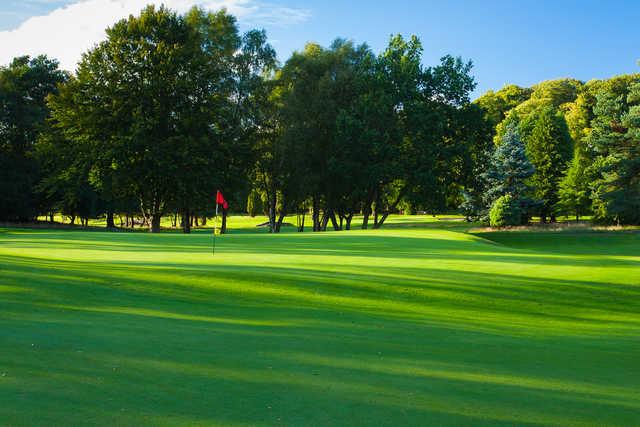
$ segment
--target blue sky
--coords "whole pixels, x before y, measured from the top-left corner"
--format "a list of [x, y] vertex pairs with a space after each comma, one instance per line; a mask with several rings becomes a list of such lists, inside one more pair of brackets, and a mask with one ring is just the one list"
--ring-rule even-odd
[[[489, 89], [498, 89], [508, 82], [527, 86], [542, 80], [567, 76], [584, 80], [640, 71], [637, 61], [640, 57], [640, 2], [634, 1], [420, 1], [396, 0], [392, 2], [346, 1], [226, 0], [190, 1], [186, 0], [166, 0], [178, 8], [187, 3], [228, 4], [230, 10], [237, 11], [242, 28], [265, 27], [282, 60], [294, 50], [302, 48], [307, 41], [314, 41], [327, 46], [336, 36], [352, 39], [357, 43], [366, 42], [376, 51], [383, 49], [391, 33], [418, 34], [425, 47], [424, 64], [435, 64], [443, 54], [459, 55], [474, 62], [474, 74], [478, 83], [477, 95]], [[51, 15], [65, 5], [72, 5], [79, 0], [2, 0], [0, 4], [0, 58], [4, 63], [2, 38], [3, 32], [19, 29], [30, 17]], [[137, 4], [138, 0], [90, 0], [96, 4], [119, 3]], [[84, 26], [94, 25], [92, 16], [84, 14], [74, 22]], [[36, 37], [27, 46], [46, 50], [45, 44]], [[19, 35], [17, 40], [21, 42], [28, 37]], [[95, 26], [100, 25], [96, 15]], [[47, 52], [54, 57], [56, 52]]]

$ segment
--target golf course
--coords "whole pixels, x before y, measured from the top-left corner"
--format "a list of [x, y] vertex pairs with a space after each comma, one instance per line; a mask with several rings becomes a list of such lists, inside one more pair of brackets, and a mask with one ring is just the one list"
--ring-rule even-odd
[[218, 236], [213, 256], [211, 229], [197, 229], [191, 234], [0, 228], [0, 425], [149, 425], [306, 426], [331, 425], [498, 425], [631, 426], [640, 423], [640, 234], [636, 231], [604, 231], [587, 228], [556, 231], [515, 231], [477, 232], [461, 221], [437, 220], [424, 216], [392, 216], [384, 229], [318, 233], [268, 233], [248, 217], [230, 217], [228, 234]]

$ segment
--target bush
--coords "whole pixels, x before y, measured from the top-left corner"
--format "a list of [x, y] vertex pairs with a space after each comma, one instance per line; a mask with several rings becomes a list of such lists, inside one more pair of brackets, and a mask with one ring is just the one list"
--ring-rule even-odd
[[497, 199], [493, 204], [489, 213], [490, 225], [493, 227], [499, 227], [521, 225], [523, 224], [523, 212], [520, 201], [509, 195], [505, 195]]

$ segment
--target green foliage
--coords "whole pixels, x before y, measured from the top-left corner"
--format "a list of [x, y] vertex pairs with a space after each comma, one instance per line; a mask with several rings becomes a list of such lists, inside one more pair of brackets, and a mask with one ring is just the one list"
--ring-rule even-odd
[[565, 78], [566, 79], [548, 80], [532, 86], [531, 100], [541, 100], [546, 104], [557, 108], [566, 103], [573, 102], [576, 98], [583, 84], [581, 81], [575, 79]]
[[450, 56], [443, 57], [439, 65], [427, 68], [421, 65], [422, 47], [416, 36], [407, 40], [393, 35], [386, 50], [376, 57], [366, 45], [358, 46], [338, 38], [328, 49], [311, 43], [301, 52], [296, 52], [284, 65], [277, 82], [278, 122], [273, 128], [279, 130], [268, 135], [270, 149], [259, 157], [256, 180], [266, 194], [281, 194], [283, 212], [276, 209], [276, 197], [271, 195], [271, 221], [275, 223], [274, 215], [297, 210], [309, 200], [313, 208], [313, 230], [325, 230], [330, 220], [337, 229], [336, 216], [349, 222], [355, 213], [362, 210], [368, 218], [373, 208], [374, 227], [381, 226], [390, 212], [397, 210], [401, 202], [422, 209], [439, 210], [458, 197], [456, 184], [471, 180], [473, 144], [479, 144], [478, 129], [483, 125], [480, 110], [469, 107], [469, 93], [475, 85], [470, 75], [471, 64]]
[[56, 172], [61, 176], [69, 175], [69, 166], [90, 175], [93, 186], [107, 202], [111, 212], [125, 200], [135, 199], [154, 231], [159, 231], [159, 219], [165, 211], [180, 211], [185, 219], [185, 232], [189, 231], [189, 217], [197, 213], [212, 213], [214, 195], [217, 189], [231, 192], [243, 188], [252, 153], [252, 135], [258, 122], [255, 116], [254, 93], [259, 92], [264, 72], [275, 65], [275, 52], [266, 42], [265, 32], [251, 31], [241, 37], [238, 33], [235, 18], [224, 11], [209, 13], [194, 7], [183, 17], [163, 7], [148, 6], [139, 15], [120, 21], [107, 30], [107, 39], [83, 56], [77, 75], [59, 95], [51, 99], [53, 126], [64, 138], [50, 138], [63, 145], [70, 141], [79, 155], [71, 165], [66, 161]]
[[492, 205], [489, 213], [490, 225], [492, 227], [499, 227], [523, 225], [527, 221], [523, 221], [524, 212], [521, 206], [521, 201], [513, 197], [509, 194], [507, 194], [498, 198]]
[[558, 191], [560, 182], [564, 174], [573, 151], [572, 141], [563, 115], [550, 107], [546, 107], [532, 113], [527, 119], [528, 123], [523, 123], [521, 127], [531, 127], [526, 139], [526, 148], [528, 157], [535, 168], [535, 172], [531, 178], [531, 184], [534, 190], [534, 197], [541, 202], [540, 209], [541, 220], [544, 222], [549, 215], [554, 218], [554, 211], [559, 200]]
[[588, 156], [577, 147], [570, 165], [559, 185], [558, 195], [559, 197], [558, 211], [563, 214], [574, 214], [577, 220], [591, 211], [591, 181], [588, 175], [589, 161]]
[[596, 177], [593, 185], [594, 215], [598, 221], [613, 223], [632, 224], [640, 223], [640, 82], [632, 82], [627, 88], [627, 93], [618, 94], [609, 92], [602, 92], [597, 97], [597, 103], [594, 109], [593, 129], [586, 141], [593, 147], [597, 160], [592, 167]]
[[141, 212], [154, 231], [159, 231], [161, 215], [169, 213], [183, 217], [184, 231], [189, 232], [189, 218], [212, 215], [215, 190], [222, 189], [236, 208], [246, 202], [249, 213], [267, 212], [272, 231], [277, 232], [286, 215], [312, 210], [313, 231], [348, 227], [356, 213], [364, 214], [363, 227], [380, 228], [392, 212], [414, 210], [441, 212], [459, 207], [469, 219], [485, 217], [495, 201], [506, 194], [518, 200], [526, 218], [533, 213], [534, 204], [543, 221], [559, 212], [579, 216], [592, 211], [599, 222], [640, 223], [639, 155], [640, 75], [629, 75], [583, 83], [574, 79], [548, 80], [526, 89], [512, 84], [485, 94], [471, 104], [469, 97], [475, 87], [471, 63], [447, 54], [435, 66], [423, 66], [423, 45], [417, 37], [391, 36], [386, 50], [376, 55], [369, 47], [338, 38], [327, 48], [313, 43], [292, 55], [281, 69], [264, 31], [252, 30], [240, 35], [235, 18], [223, 10], [212, 14], [196, 7], [182, 15], [163, 7], [149, 7], [107, 29], [107, 38], [84, 55], [74, 77], [60, 72], [54, 60], [19, 58], [0, 71], [0, 219], [26, 219], [54, 211], [85, 218], [106, 214], [108, 228], [114, 226], [114, 214]]
[[484, 112], [485, 118], [493, 130], [498, 124], [504, 120], [508, 112], [522, 103], [529, 99], [533, 90], [529, 88], [523, 88], [516, 85], [506, 85], [497, 92], [489, 91], [484, 94], [473, 102], [480, 106]]
[[39, 134], [44, 126], [48, 112], [46, 97], [56, 92], [57, 85], [67, 78], [66, 73], [58, 69], [58, 62], [43, 56], [32, 58], [26, 57], [15, 58], [7, 67], [0, 67], [0, 220], [32, 220], [41, 210], [49, 208], [46, 200], [41, 200], [35, 189], [41, 173], [35, 154], [35, 145]]
[[[618, 76], [607, 80], [593, 80], [584, 84], [571, 78], [543, 82], [533, 87], [530, 98], [504, 113], [504, 118], [496, 127], [494, 140], [499, 146], [509, 126], [517, 126], [526, 146], [528, 155], [537, 171], [530, 181], [534, 196], [539, 200], [539, 213], [543, 220], [550, 215], [553, 221], [554, 212], [579, 216], [592, 212], [597, 221], [612, 223], [639, 223], [640, 219], [636, 213], [640, 197], [637, 192], [637, 143], [638, 139], [635, 107], [640, 97], [635, 95], [634, 84], [640, 81], [640, 74]], [[496, 111], [495, 94], [491, 93], [477, 101], [488, 111]], [[491, 195], [491, 188], [486, 191]]]
[[517, 200], [525, 197], [529, 190], [528, 180], [535, 172], [535, 168], [529, 160], [517, 126], [513, 123], [508, 125], [500, 145], [495, 150], [492, 156], [487, 170], [483, 175], [486, 185], [485, 199], [486, 205], [493, 205], [493, 202], [502, 196], [509, 195]]
[[247, 204], [246, 209], [247, 213], [252, 217], [264, 213], [264, 208], [261, 195], [257, 190], [253, 189], [249, 193], [247, 200]]
[[463, 200], [459, 207], [460, 211], [465, 217], [466, 221], [472, 221], [481, 218], [483, 213], [485, 210], [485, 206], [484, 201], [482, 195], [472, 190], [470, 191], [463, 191], [462, 196]]

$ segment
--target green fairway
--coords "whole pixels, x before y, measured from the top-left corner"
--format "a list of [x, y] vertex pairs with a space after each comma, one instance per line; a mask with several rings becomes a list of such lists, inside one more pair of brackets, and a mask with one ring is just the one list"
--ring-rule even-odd
[[614, 425], [640, 425], [640, 234], [636, 232], [511, 232], [468, 234], [463, 223], [432, 220], [421, 228], [409, 217], [381, 230], [270, 235], [254, 226], [259, 220], [243, 219], [230, 234], [218, 237], [215, 258], [211, 253], [211, 234], [202, 230], [191, 235], [0, 229], [0, 425], [337, 425]]

